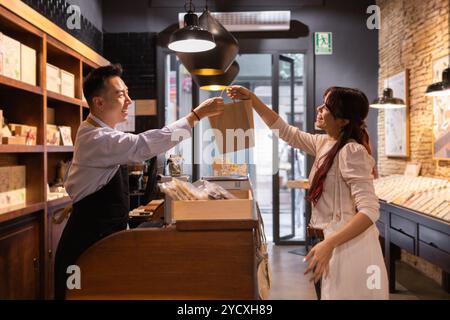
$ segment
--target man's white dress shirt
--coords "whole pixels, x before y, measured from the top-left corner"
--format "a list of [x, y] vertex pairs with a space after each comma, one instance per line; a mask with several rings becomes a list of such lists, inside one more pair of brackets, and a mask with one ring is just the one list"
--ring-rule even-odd
[[179, 142], [178, 137], [191, 137], [191, 128], [185, 117], [161, 129], [151, 130], [138, 134], [125, 133], [110, 127], [91, 114], [88, 116], [95, 121], [100, 127], [95, 126], [86, 121], [82, 122], [78, 130], [74, 150], [73, 160], [68, 171], [65, 187], [74, 203], [97, 191], [107, 184], [114, 177], [121, 164], [138, 163], [144, 161], [173, 148]]

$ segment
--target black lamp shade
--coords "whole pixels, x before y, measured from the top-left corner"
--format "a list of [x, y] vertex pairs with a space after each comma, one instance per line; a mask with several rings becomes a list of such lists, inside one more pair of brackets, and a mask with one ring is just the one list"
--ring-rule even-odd
[[199, 87], [201, 89], [211, 91], [219, 91], [223, 90], [232, 83], [235, 78], [238, 74], [240, 69], [238, 64], [235, 60], [224, 74], [208, 76], [198, 75], [192, 74], [193, 79]]
[[428, 96], [443, 96], [450, 95], [450, 68], [446, 68], [443, 72], [442, 78], [441, 82], [434, 83], [427, 87], [426, 94]]
[[208, 31], [202, 28], [198, 24], [198, 19], [197, 15], [189, 11], [184, 17], [185, 23], [185, 27], [176, 31], [172, 34], [170, 38], [168, 47], [172, 50], [179, 52], [200, 52], [207, 51], [212, 49], [216, 46], [213, 35]]
[[216, 47], [206, 52], [194, 53], [177, 53], [177, 56], [186, 68], [191, 74], [204, 75], [217, 75], [226, 72], [234, 60], [239, 50], [238, 43], [235, 37], [222, 26], [211, 14], [209, 10], [205, 10], [199, 19], [199, 25], [210, 32], [214, 37]]
[[406, 106], [405, 102], [401, 99], [393, 97], [393, 90], [390, 88], [385, 88], [381, 97], [379, 97], [372, 102], [371, 106], [372, 108], [385, 109], [405, 108]]

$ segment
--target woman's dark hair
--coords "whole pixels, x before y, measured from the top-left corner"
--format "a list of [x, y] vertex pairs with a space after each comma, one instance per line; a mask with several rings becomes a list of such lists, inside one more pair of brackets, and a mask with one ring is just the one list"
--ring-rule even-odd
[[121, 77], [123, 72], [122, 68], [120, 64], [110, 64], [112, 65], [103, 66], [96, 69], [90, 72], [85, 78], [83, 84], [83, 91], [87, 101], [92, 108], [92, 100], [94, 97], [99, 95], [104, 88], [106, 80], [112, 77], [117, 77], [115, 76]]
[[365, 121], [368, 115], [369, 109], [369, 102], [365, 94], [361, 91], [357, 89], [338, 87], [330, 87], [324, 94], [325, 103], [330, 112], [335, 119], [346, 119], [350, 122], [343, 127], [337, 141], [333, 147], [324, 155], [325, 159], [315, 174], [308, 194], [306, 199], [315, 205], [321, 197], [323, 190], [323, 184], [336, 156], [341, 149], [347, 144], [350, 139], [354, 139], [358, 143], [364, 146], [367, 150], [369, 154], [373, 153], [370, 145], [369, 138]]

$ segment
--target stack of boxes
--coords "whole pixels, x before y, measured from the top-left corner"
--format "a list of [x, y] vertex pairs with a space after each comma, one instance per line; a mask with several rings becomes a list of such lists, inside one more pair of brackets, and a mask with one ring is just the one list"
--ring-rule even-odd
[[58, 93], [75, 99], [75, 76], [71, 73], [57, 67], [48, 63], [46, 67], [47, 73], [47, 90]]
[[[36, 86], [37, 60], [36, 50], [27, 46], [12, 38], [0, 32], [0, 74], [6, 77], [21, 81], [31, 85]], [[18, 124], [10, 124], [8, 128], [3, 128], [3, 115], [0, 111], [0, 130], [2, 131], [0, 143], [5, 144], [36, 145], [36, 141], [37, 127]]]
[[26, 170], [25, 166], [10, 166], [6, 167], [0, 167], [0, 210], [14, 206], [22, 205], [26, 204]]
[[0, 74], [13, 79], [25, 82], [31, 85], [36, 85], [36, 75], [37, 61], [36, 50], [25, 45], [16, 40], [9, 37], [2, 33], [0, 33]]
[[37, 130], [37, 126], [31, 126], [20, 124], [9, 124], [10, 132], [11, 130], [12, 136], [10, 137], [4, 137], [2, 141], [4, 145], [5, 144], [13, 144], [32, 145], [36, 145]]

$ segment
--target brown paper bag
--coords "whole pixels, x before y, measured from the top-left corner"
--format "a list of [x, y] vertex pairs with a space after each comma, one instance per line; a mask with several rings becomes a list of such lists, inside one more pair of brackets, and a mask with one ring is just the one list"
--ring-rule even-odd
[[[225, 104], [223, 113], [221, 115], [213, 117], [209, 117], [210, 124], [212, 129], [217, 129], [215, 136], [216, 143], [220, 154], [222, 154], [250, 148], [255, 146], [253, 114], [253, 108], [252, 110], [251, 100], [243, 100], [241, 101], [236, 101], [232, 103]], [[236, 132], [234, 131], [242, 128], [243, 132]]]

